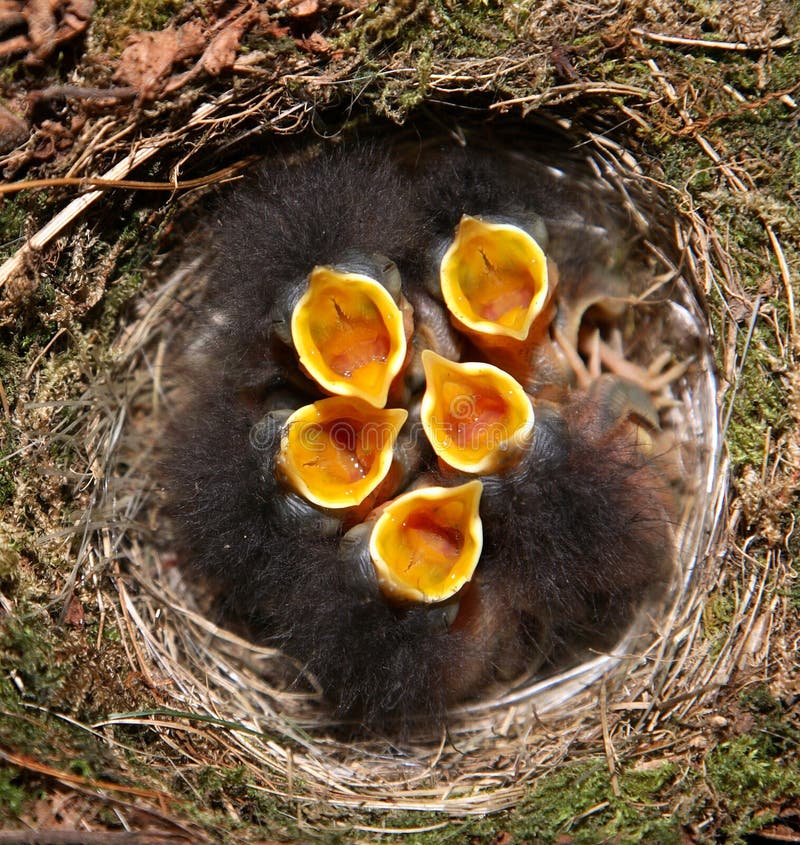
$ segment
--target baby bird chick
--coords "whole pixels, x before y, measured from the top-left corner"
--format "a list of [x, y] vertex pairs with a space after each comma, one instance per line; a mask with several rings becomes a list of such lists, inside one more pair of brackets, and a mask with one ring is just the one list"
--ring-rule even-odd
[[[611, 646], [645, 596], [668, 583], [672, 568], [671, 504], [652, 460], [639, 448], [627, 408], [606, 400], [604, 391], [571, 390], [572, 372], [549, 328], [562, 293], [576, 290], [589, 236], [570, 255], [562, 232], [573, 231], [586, 203], [543, 167], [524, 168], [517, 160], [465, 152], [424, 161], [419, 180], [403, 178], [388, 155], [364, 148], [257, 175], [256, 184], [231, 195], [219, 227], [219, 254], [199, 321], [210, 340], [186, 362], [185, 398], [172, 420], [162, 469], [178, 547], [188, 572], [216, 580], [228, 609], [249, 622], [256, 638], [282, 648], [312, 672], [339, 714], [394, 728], [444, 719], [448, 705], [480, 694], [493, 680], [509, 680], [585, 648]], [[511, 311], [519, 307], [526, 340], [535, 326], [536, 343], [524, 347], [524, 381], [490, 363], [446, 361], [476, 350], [491, 360], [498, 347], [481, 335], [478, 321], [431, 288], [418, 256], [444, 255], [459, 226], [478, 246], [462, 263], [493, 276], [501, 260], [493, 245], [497, 232], [537, 266], [532, 283], [502, 287]], [[512, 433], [494, 447], [479, 436], [480, 456], [459, 454], [485, 421], [501, 421]], [[391, 440], [372, 454], [363, 435], [368, 425], [391, 429]], [[435, 427], [454, 424], [458, 443], [437, 450]], [[479, 289], [467, 306], [497, 321]], [[448, 383], [476, 402], [464, 418]], [[333, 428], [344, 420], [354, 441], [339, 442]], [[322, 438], [311, 443], [301, 436], [306, 425], [318, 426]], [[466, 497], [459, 517], [449, 512], [459, 490]], [[518, 298], [537, 300], [535, 314]], [[434, 396], [420, 400], [422, 381]], [[414, 421], [419, 443], [407, 430]]]
[[[280, 586], [294, 575], [293, 557], [302, 557], [306, 543], [324, 542], [341, 528], [341, 521], [297, 493], [275, 472], [286, 415], [276, 419], [275, 411], [293, 412], [324, 397], [326, 391], [304, 371], [285, 329], [293, 309], [307, 292], [314, 268], [350, 268], [363, 276], [371, 276], [394, 303], [400, 298], [399, 286], [392, 288], [395, 265], [416, 254], [417, 219], [410, 191], [388, 154], [370, 147], [328, 152], [301, 164], [272, 163], [257, 170], [249, 184], [232, 191], [218, 203], [215, 255], [204, 301], [191, 332], [208, 338], [200, 347], [192, 345], [181, 363], [181, 392], [168, 428], [161, 470], [179, 553], [191, 572], [218, 578], [236, 611], [280, 601]], [[397, 340], [405, 346], [409, 315], [398, 305], [402, 334]], [[345, 283], [343, 299], [354, 289]], [[391, 252], [394, 261], [378, 257]]]

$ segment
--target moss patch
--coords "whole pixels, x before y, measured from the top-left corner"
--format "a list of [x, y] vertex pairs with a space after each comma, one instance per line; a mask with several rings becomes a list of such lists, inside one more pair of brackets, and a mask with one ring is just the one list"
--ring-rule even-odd
[[[504, 4], [479, 0], [460, 3], [449, 3], [434, 0], [417, 4], [401, 3], [386, 5], [376, 4], [367, 11], [352, 30], [340, 36], [336, 43], [341, 47], [357, 47], [362, 64], [357, 79], [353, 80], [352, 97], [371, 102], [377, 114], [387, 116], [398, 122], [404, 121], [414, 108], [424, 103], [430, 91], [430, 76], [434, 62], [463, 59], [473, 61], [502, 55], [514, 42], [514, 33], [506, 21]], [[387, 74], [386, 56], [389, 51], [402, 63], [403, 67]], [[497, 74], [492, 84], [492, 89], [507, 91], [502, 74]]]
[[97, 0], [92, 25], [92, 36], [98, 50], [107, 50], [115, 54], [121, 51], [127, 37], [133, 32], [161, 30], [165, 28], [176, 13], [187, 6], [183, 0], [110, 0]]
[[771, 730], [755, 735], [745, 735], [722, 743], [707, 756], [706, 763], [707, 781], [719, 803], [720, 813], [718, 832], [728, 841], [737, 842], [745, 834], [759, 828], [775, 817], [780, 804], [800, 797], [800, 773], [797, 767], [797, 732], [792, 736], [772, 735]]

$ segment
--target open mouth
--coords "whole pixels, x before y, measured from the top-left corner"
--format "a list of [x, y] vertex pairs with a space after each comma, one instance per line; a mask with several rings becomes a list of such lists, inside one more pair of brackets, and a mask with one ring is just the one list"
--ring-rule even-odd
[[402, 312], [388, 291], [377, 281], [361, 274], [341, 272], [327, 267], [316, 267], [310, 274], [308, 288], [293, 310], [291, 324], [292, 339], [301, 364], [309, 375], [329, 394], [358, 397], [378, 408], [385, 406], [391, 384], [402, 369], [406, 358], [407, 344]]
[[287, 421], [277, 461], [278, 471], [289, 485], [308, 500], [324, 508], [345, 508], [359, 505], [376, 490], [386, 477], [392, 464], [395, 442], [409, 414], [403, 409], [377, 409], [361, 399], [346, 397], [331, 397], [300, 408]]
[[519, 227], [501, 223], [491, 223], [465, 215], [460, 221], [455, 238], [442, 259], [440, 269], [441, 290], [448, 308], [457, 321], [468, 329], [479, 334], [504, 336], [520, 341], [525, 340], [534, 321], [545, 305], [548, 295], [548, 272], [545, 254], [533, 237]]
[[480, 481], [474, 480], [456, 487], [422, 487], [398, 497], [384, 507], [372, 530], [369, 549], [381, 589], [387, 597], [403, 601], [431, 603], [445, 600], [456, 594], [472, 577], [481, 553], [483, 539], [479, 508], [482, 486]]
[[454, 469], [470, 473], [494, 472], [514, 461], [530, 440], [534, 426], [534, 414], [531, 402], [518, 382], [504, 371], [492, 365], [483, 363], [456, 363], [427, 350], [422, 355], [426, 378], [426, 389], [421, 406], [421, 421], [427, 436], [439, 458]]

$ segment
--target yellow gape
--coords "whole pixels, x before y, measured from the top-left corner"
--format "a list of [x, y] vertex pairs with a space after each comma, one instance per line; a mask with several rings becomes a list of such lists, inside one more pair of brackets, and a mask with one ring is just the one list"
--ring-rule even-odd
[[456, 363], [427, 350], [421, 354], [426, 378], [426, 390], [421, 403], [421, 422], [434, 451], [449, 466], [463, 472], [480, 474], [495, 472], [515, 462], [531, 438], [534, 427], [534, 411], [530, 400], [519, 383], [503, 370], [486, 363]]
[[501, 336], [520, 341], [525, 340], [535, 319], [542, 310], [548, 298], [548, 269], [545, 254], [534, 238], [521, 228], [508, 224], [490, 223], [465, 215], [459, 223], [454, 240], [441, 261], [440, 272], [441, 290], [448, 308], [457, 322], [470, 331], [480, 335]]
[[358, 397], [378, 408], [385, 407], [390, 386], [403, 367], [406, 357], [407, 343], [402, 313], [389, 292], [377, 281], [361, 274], [340, 272], [328, 267], [316, 267], [310, 274], [308, 288], [293, 310], [291, 322], [292, 339], [301, 364], [308, 373], [326, 392], [337, 395]]
[[358, 398], [331, 397], [300, 408], [287, 421], [276, 461], [278, 471], [291, 487], [310, 502], [331, 509], [353, 507], [361, 503], [376, 490], [387, 475], [392, 464], [394, 447], [399, 433], [408, 416], [404, 409], [377, 409]]
[[479, 508], [482, 486], [480, 481], [474, 480], [457, 487], [422, 487], [398, 497], [386, 505], [375, 523], [370, 536], [369, 550], [380, 588], [386, 596], [395, 600], [428, 603], [440, 602], [454, 595], [471, 579], [481, 553], [483, 539]]

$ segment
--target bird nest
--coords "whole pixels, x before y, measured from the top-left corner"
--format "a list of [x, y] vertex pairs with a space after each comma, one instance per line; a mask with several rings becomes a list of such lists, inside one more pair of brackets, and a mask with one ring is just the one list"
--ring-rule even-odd
[[[25, 301], [44, 262], [36, 253], [55, 241], [46, 259], [69, 260], [66, 294], [51, 306], [60, 326], [25, 365], [12, 421], [24, 434], [15, 453], [42, 472], [38, 487], [22, 472], [7, 522], [16, 521], [23, 564], [30, 535], [39, 534], [56, 562], [34, 577], [22, 566], [37, 602], [47, 590], [51, 621], [78, 627], [91, 604], [98, 648], [118, 635], [124, 663], [108, 708], [95, 673], [87, 734], [121, 754], [114, 775], [125, 781], [133, 759], [181, 792], [183, 771], [220, 767], [241, 773], [249, 793], [275, 800], [281, 829], [288, 809], [302, 827], [385, 833], [435, 828], [448, 822], [409, 814], [376, 818], [372, 811], [428, 811], [452, 818], [484, 815], [519, 805], [545, 777], [579, 761], [605, 762], [613, 797], [578, 808], [576, 819], [605, 811], [621, 794], [621, 765], [705, 758], [739, 711], [725, 704], [749, 683], [767, 682], [777, 701], [791, 688], [794, 659], [790, 553], [797, 472], [797, 428], [799, 384], [791, 368], [797, 340], [789, 261], [782, 245], [793, 237], [778, 205], [770, 205], [749, 174], [761, 160], [728, 161], [709, 140], [714, 107], [701, 122], [673, 87], [681, 72], [665, 73], [646, 48], [722, 50], [738, 58], [748, 50], [781, 51], [793, 43], [774, 21], [762, 32], [739, 8], [708, 43], [698, 22], [694, 36], [659, 34], [635, 11], [611, 2], [596, 7], [504, 4], [520, 37], [500, 56], [491, 27], [478, 35], [463, 20], [461, 53], [431, 59], [426, 97], [403, 100], [420, 82], [419, 43], [402, 40], [422, 16], [425, 38], [467, 11], [467, 4], [389, 4], [360, 28], [359, 50], [370, 57], [366, 111], [338, 99], [346, 83], [358, 97], [353, 42], [339, 56], [331, 44], [324, 59], [303, 57], [282, 80], [255, 51], [231, 66], [246, 82], [207, 100], [186, 88], [203, 70], [168, 77], [184, 100], [153, 102], [149, 114], [106, 120], [70, 165], [69, 174], [89, 172], [112, 154], [118, 165], [104, 174], [117, 189], [146, 190], [153, 181], [125, 181], [137, 169], [208, 172], [267, 142], [280, 154], [301, 159], [320, 144], [318, 135], [350, 118], [354, 135], [382, 115], [409, 120], [406, 139], [446, 132], [458, 142], [486, 117], [529, 138], [562, 140], [556, 165], [616, 209], [648, 283], [636, 290], [619, 325], [630, 358], [647, 370], [665, 349], [686, 368], [661, 388], [662, 419], [684, 487], [675, 523], [676, 573], [667, 594], [643, 607], [620, 642], [551, 673], [495, 687], [449, 712], [446, 731], [399, 738], [344, 725], [334, 717], [313, 677], [283, 652], [257, 644], [218, 615], [212, 590], [189, 576], [177, 560], [155, 468], [180, 379], [176, 366], [204, 296], [208, 246], [198, 210], [202, 196], [189, 192], [183, 219], [164, 227], [168, 250], [153, 261], [111, 345], [98, 354], [80, 319], [114, 295], [108, 276], [130, 233], [99, 259], [89, 229], [63, 234], [101, 195], [87, 189], [13, 254], [0, 271], [5, 307]], [[770, 358], [770, 372], [790, 389], [784, 425], [755, 434], [759, 447], [739, 456], [735, 507], [723, 443], [731, 423], [759, 427], [733, 400], [750, 389], [737, 386], [763, 322], [772, 327], [784, 368]], [[552, 44], [573, 27], [576, 8], [583, 9], [579, 35], [606, 24], [605, 41], [633, 39], [632, 58], [651, 55], [642, 82], [621, 81], [576, 79], [570, 56]], [[696, 142], [717, 182], [699, 212], [688, 189], [660, 171], [630, 128]], [[747, 248], [705, 219], [711, 205], [741, 213], [758, 231], [758, 260], [775, 265], [762, 293], [745, 290], [731, 254]], [[18, 753], [13, 765], [105, 794], [112, 787], [62, 773]], [[788, 88], [750, 102], [733, 87], [731, 96], [745, 114], [794, 102]], [[138, 118], [163, 128], [130, 148], [127, 135]], [[82, 642], [72, 663], [78, 682], [85, 678], [82, 655], [95, 653]], [[505, 99], [490, 106], [484, 96], [500, 79]], [[0, 569], [0, 609], [9, 616], [5, 571]], [[665, 4], [668, 26], [685, 13], [679, 4]], [[66, 476], [53, 452], [71, 448]], [[147, 220], [160, 224], [175, 210], [171, 203]], [[543, 75], [548, 62], [559, 70], [551, 85]], [[215, 175], [226, 180], [241, 169], [237, 163]], [[28, 690], [21, 672], [13, 681], [23, 698]], [[88, 698], [82, 690], [68, 700], [77, 709]], [[8, 421], [12, 416], [1, 381], [0, 398]], [[202, 191], [206, 178], [178, 185]], [[44, 701], [59, 718], [68, 707]], [[291, 32], [307, 37], [303, 19]], [[97, 108], [97, 93], [80, 89]], [[343, 11], [343, 29], [357, 16]], [[77, 350], [59, 351], [68, 338]]]
[[[562, 758], [569, 746], [602, 747], [610, 756], [609, 714], [630, 709], [641, 727], [653, 732], [664, 718], [687, 705], [686, 689], [702, 691], [725, 674], [724, 654], [708, 665], [698, 660], [698, 613], [720, 560], [711, 554], [727, 482], [720, 447], [716, 381], [699, 274], [705, 262], [687, 221], [677, 220], [660, 207], [650, 184], [631, 154], [595, 131], [570, 128], [564, 121], [541, 119], [521, 129], [540, 139], [571, 136], [577, 144], [559, 165], [625, 217], [651, 284], [631, 300], [626, 313], [626, 344], [637, 338], [633, 356], [645, 369], [664, 348], [687, 366], [670, 384], [666, 427], [673, 441], [671, 457], [686, 484], [675, 529], [678, 574], [665, 601], [643, 608], [623, 639], [611, 651], [589, 653], [580, 664], [491, 692], [449, 712], [447, 732], [396, 741], [371, 731], [346, 740], [311, 677], [279, 651], [255, 644], [217, 621], [209, 597], [177, 563], [169, 541], [164, 540], [165, 521], [152, 481], [159, 439], [168, 418], [185, 329], [202, 298], [208, 254], [200, 239], [158, 272], [114, 348], [118, 371], [95, 399], [96, 412], [84, 421], [92, 453], [98, 456], [95, 531], [87, 535], [83, 552], [99, 564], [113, 558], [123, 632], [133, 666], [158, 693], [158, 710], [111, 715], [105, 724], [148, 726], [162, 733], [181, 754], [198, 762], [205, 754], [258, 774], [258, 789], [308, 808], [322, 801], [337, 808], [438, 810], [453, 816], [480, 814], [517, 804], [528, 778]], [[197, 748], [198, 733], [204, 736], [202, 753]]]

